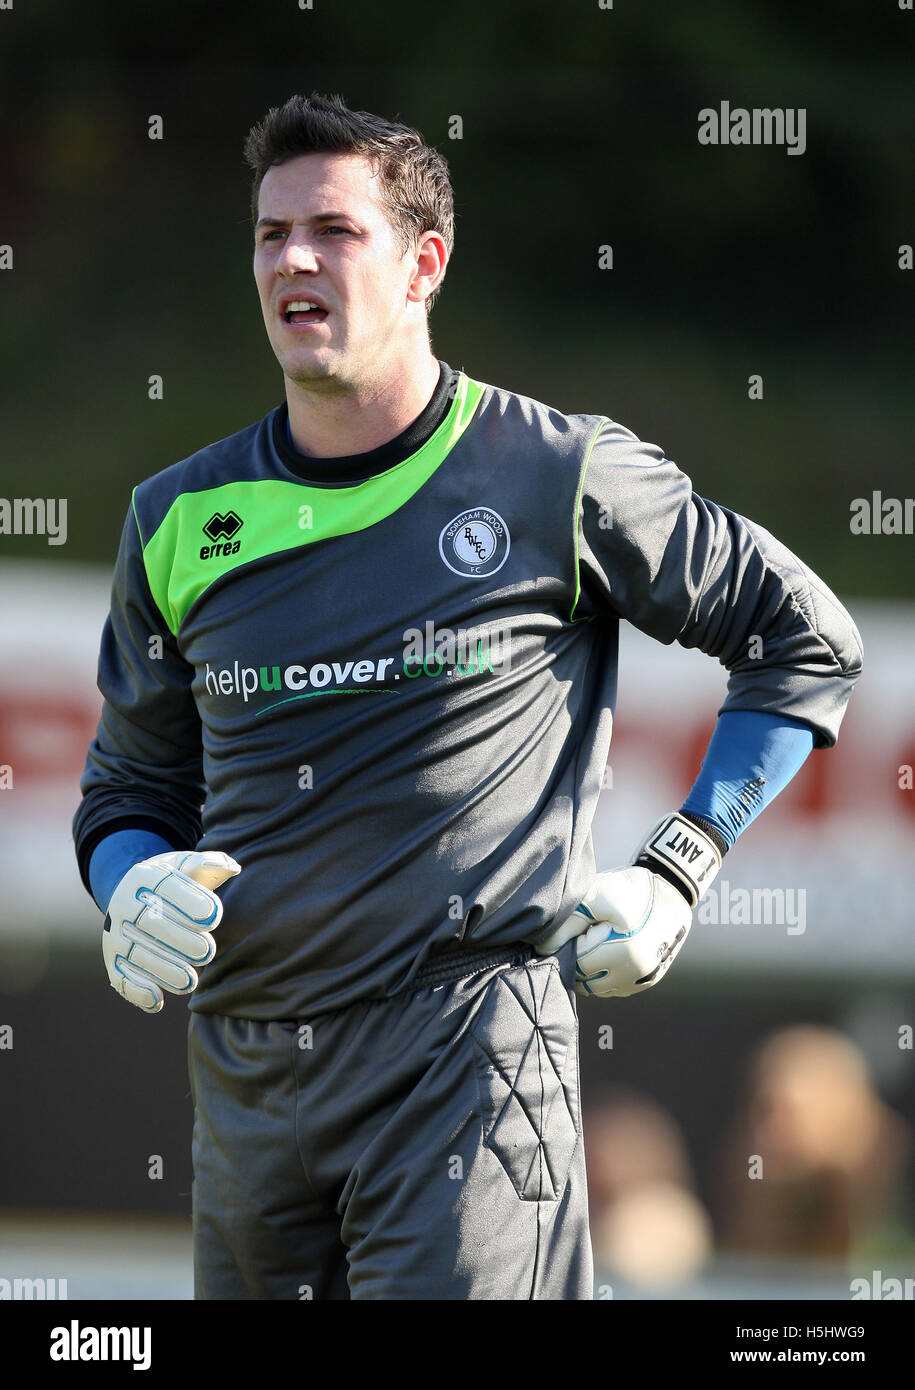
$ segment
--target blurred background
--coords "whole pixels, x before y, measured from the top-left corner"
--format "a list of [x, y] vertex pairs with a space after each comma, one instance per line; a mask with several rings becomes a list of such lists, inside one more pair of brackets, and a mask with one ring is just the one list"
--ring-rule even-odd
[[[262, 416], [282, 399], [282, 381], [265, 338], [250, 269], [249, 183], [240, 148], [251, 123], [295, 91], [340, 92], [349, 104], [414, 125], [448, 157], [456, 192], [456, 249], [431, 324], [435, 353], [473, 376], [573, 411], [606, 413], [663, 448], [692, 478], [696, 490], [765, 525], [813, 567], [847, 604], [863, 636], [866, 664], [835, 750], [815, 753], [789, 789], [734, 847], [674, 969], [657, 991], [613, 1003], [582, 1002], [582, 1075], [598, 1298], [886, 1298], [887, 1280], [915, 1277], [914, 885], [915, 641], [912, 534], [854, 534], [854, 499], [912, 495], [913, 276], [900, 249], [914, 242], [912, 12], [839, 0], [825, 13], [785, 3], [508, 3], [433, 8], [409, 0], [205, 5], [84, 1], [0, 13], [0, 241], [3, 359], [0, 375], [0, 496], [67, 499], [66, 540], [0, 534], [0, 1279], [65, 1280], [69, 1298], [190, 1298], [190, 1123], [183, 1006], [173, 1000], [153, 1022], [127, 1007], [109, 990], [98, 947], [99, 916], [79, 883], [69, 834], [85, 752], [99, 713], [94, 667], [121, 525], [135, 482]], [[615, 736], [594, 833], [600, 868], [626, 861], [641, 830], [689, 791], [725, 692], [726, 672], [698, 653], [661, 647], [625, 629]], [[806, 109], [806, 150], [698, 144], [698, 111], [733, 106]], [[149, 399], [150, 376], [162, 376], [162, 399]], [[164, 138], [146, 135], [158, 114]]]

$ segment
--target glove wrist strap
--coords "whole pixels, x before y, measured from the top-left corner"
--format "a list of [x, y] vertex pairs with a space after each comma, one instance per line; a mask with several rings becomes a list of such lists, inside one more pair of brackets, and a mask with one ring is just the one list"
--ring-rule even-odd
[[706, 833], [692, 821], [684, 818], [680, 813], [674, 812], [663, 815], [646, 837], [634, 856], [633, 863], [657, 872], [663, 868], [665, 879], [672, 875], [694, 909], [721, 868], [722, 857], [716, 845]]

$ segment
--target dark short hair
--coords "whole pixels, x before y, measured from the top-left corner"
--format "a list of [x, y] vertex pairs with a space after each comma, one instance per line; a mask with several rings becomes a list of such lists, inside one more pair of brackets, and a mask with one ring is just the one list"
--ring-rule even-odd
[[[350, 110], [339, 95], [326, 96], [315, 91], [309, 96], [293, 95], [282, 106], [272, 108], [250, 131], [244, 144], [244, 156], [254, 174], [251, 200], [253, 221], [257, 219], [259, 188], [268, 169], [306, 153], [353, 153], [369, 158], [379, 181], [380, 196], [402, 250], [406, 251], [423, 232], [431, 230], [440, 233], [450, 257], [454, 241], [453, 195], [447, 161], [436, 149], [425, 144], [418, 131], [367, 112]], [[429, 311], [440, 290], [440, 285], [425, 300]]]

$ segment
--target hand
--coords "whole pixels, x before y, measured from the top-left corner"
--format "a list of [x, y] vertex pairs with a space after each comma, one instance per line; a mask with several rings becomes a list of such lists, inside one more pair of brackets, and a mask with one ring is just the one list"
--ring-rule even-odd
[[577, 928], [576, 992], [584, 996], [626, 997], [651, 987], [663, 977], [687, 937], [693, 913], [680, 891], [646, 868], [632, 867], [600, 873], [572, 919]]
[[721, 856], [716, 846], [701, 829], [674, 813], [662, 818], [636, 850], [632, 866], [598, 874], [577, 910], [535, 948], [541, 954], [551, 954], [572, 937], [577, 937], [576, 992], [584, 996], [625, 997], [642, 991], [661, 981], [686, 940], [695, 906], [721, 867]]
[[196, 852], [178, 851], [154, 856], [133, 866], [123, 877], [111, 897], [103, 931], [103, 954], [110, 982], [125, 999], [151, 1015], [160, 1011], [164, 1005], [163, 989], [175, 994], [190, 994], [198, 985], [198, 976], [194, 967], [205, 964], [215, 956], [216, 944], [211, 933], [221, 921], [223, 906], [213, 890], [241, 871], [241, 866], [221, 851]]

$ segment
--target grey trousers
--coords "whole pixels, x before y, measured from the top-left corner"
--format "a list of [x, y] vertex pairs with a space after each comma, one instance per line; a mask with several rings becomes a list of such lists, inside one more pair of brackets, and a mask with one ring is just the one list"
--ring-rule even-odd
[[580, 1109], [575, 996], [564, 955], [538, 958], [523, 946], [511, 960], [467, 973], [468, 964], [438, 966], [432, 982], [386, 1000], [365, 1002], [309, 1020], [264, 1022], [197, 1013], [190, 1014], [188, 1056], [195, 1115], [193, 1132], [195, 1295], [199, 1299], [591, 1300], [593, 1275]]

